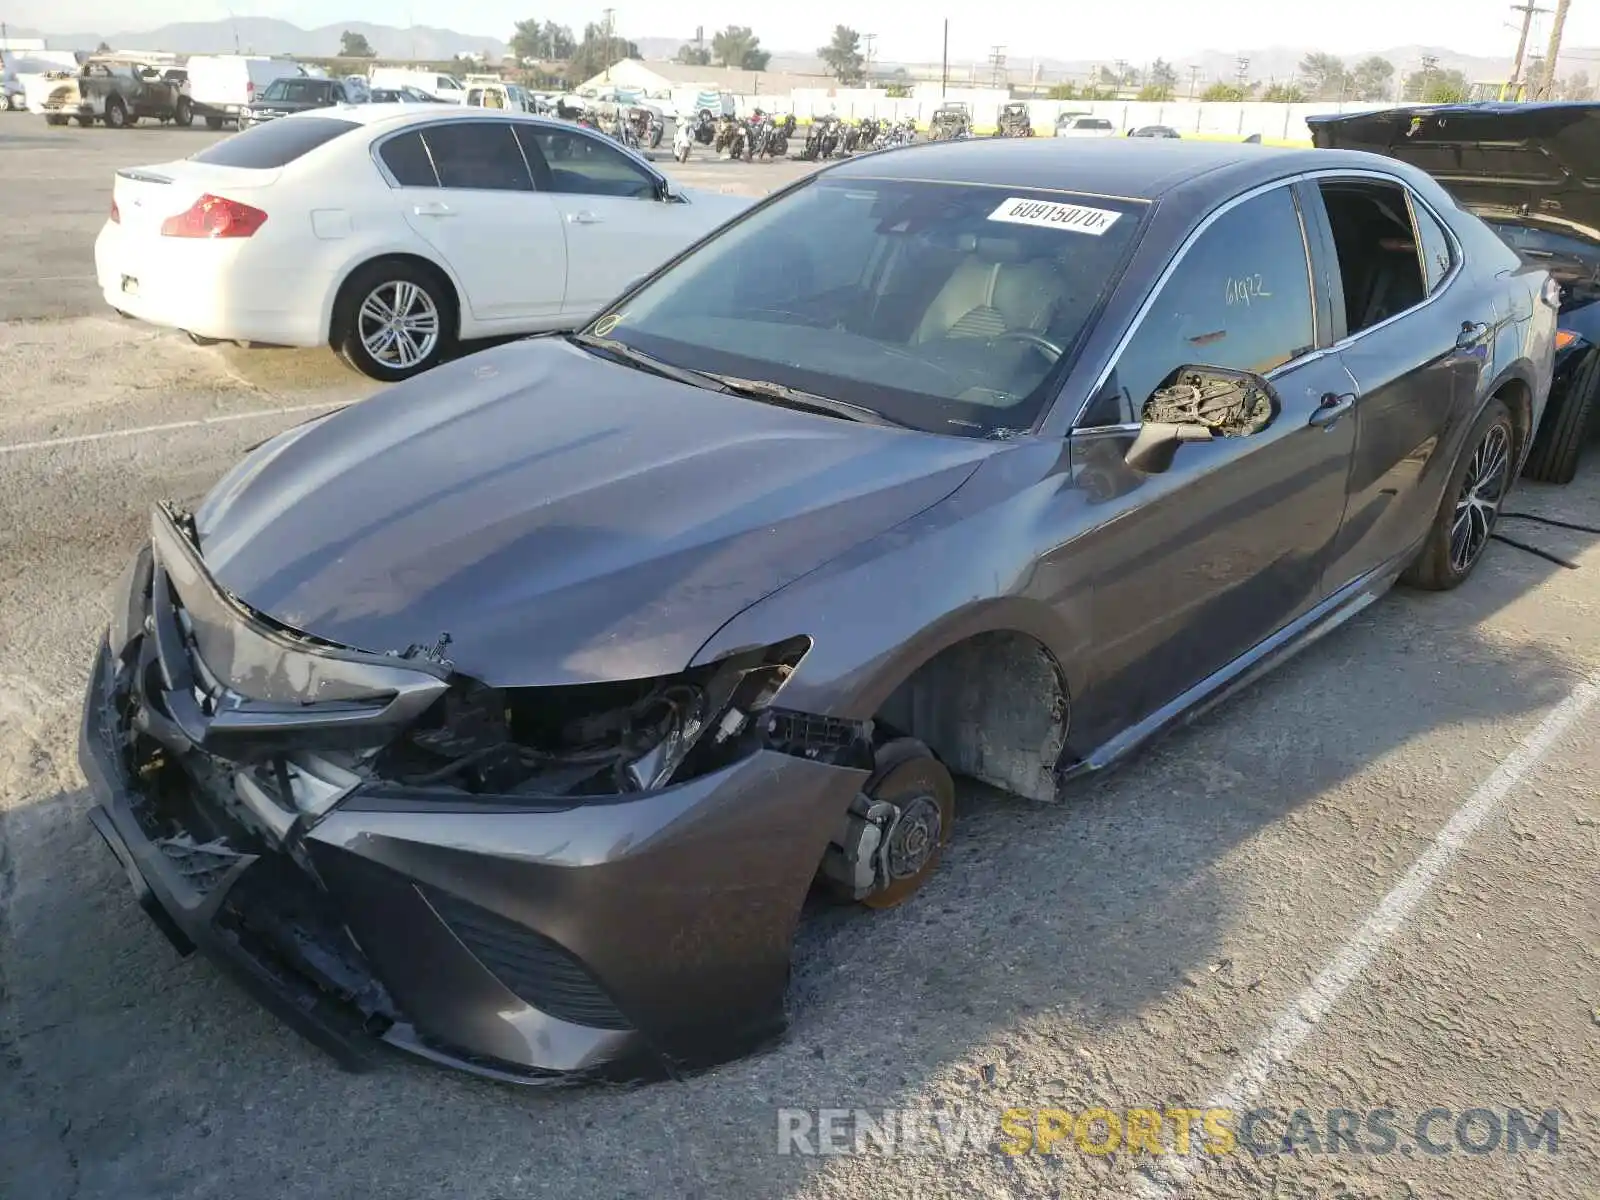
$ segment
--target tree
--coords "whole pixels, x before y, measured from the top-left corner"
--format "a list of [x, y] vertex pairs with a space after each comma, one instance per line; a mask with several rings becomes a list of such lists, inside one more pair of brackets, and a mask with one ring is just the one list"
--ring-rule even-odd
[[376, 56], [375, 52], [368, 40], [362, 33], [346, 30], [341, 35], [339, 58], [370, 58]]
[[831, 43], [816, 52], [840, 83], [847, 85], [854, 84], [862, 78], [865, 59], [860, 51], [860, 36], [856, 30], [841, 24], [835, 27]]
[[691, 44], [686, 43], [680, 47], [674, 60], [680, 64], [696, 66], [709, 66], [711, 61], [711, 53], [709, 49], [701, 45]]
[[722, 66], [754, 71], [765, 70], [770, 59], [770, 53], [760, 49], [759, 39], [750, 28], [731, 25], [713, 36], [712, 51], [713, 60]]
[[1347, 94], [1352, 98], [1364, 101], [1378, 101], [1390, 99], [1392, 93], [1395, 68], [1390, 62], [1379, 56], [1371, 56], [1358, 63], [1350, 73]]
[[1217, 82], [1208, 86], [1201, 95], [1200, 99], [1205, 102], [1242, 102], [1248, 98], [1249, 92], [1245, 88], [1235, 84], [1223, 82]]
[[570, 59], [577, 47], [570, 28], [551, 21], [541, 23], [535, 18], [516, 22], [509, 45], [513, 55], [518, 59], [541, 61]]
[[570, 55], [570, 75], [578, 81], [586, 80], [600, 74], [624, 59], [640, 57], [636, 44], [613, 34], [608, 36], [606, 29], [598, 24], [591, 23], [586, 25], [583, 38]]
[[1069, 82], [1054, 85], [1050, 88], [1048, 94], [1048, 99], [1060, 101], [1077, 99], [1077, 87], [1073, 84]]
[[1343, 60], [1336, 55], [1320, 52], [1314, 52], [1304, 56], [1299, 65], [1299, 72], [1305, 83], [1305, 87], [1311, 96], [1322, 99], [1339, 99], [1348, 86], [1348, 74]]
[[1293, 104], [1304, 103], [1307, 98], [1305, 91], [1295, 84], [1291, 83], [1272, 83], [1262, 94], [1261, 98], [1263, 102]]
[[1467, 100], [1470, 96], [1471, 89], [1469, 81], [1463, 72], [1457, 69], [1412, 72], [1405, 78], [1403, 96], [1408, 101], [1432, 104], [1457, 103]]
[[98, 44], [94, 53], [101, 54], [108, 54], [113, 52], [113, 49], [109, 43], [102, 40]]
[[1144, 85], [1138, 93], [1137, 99], [1144, 102], [1168, 102], [1174, 99], [1177, 79], [1175, 68], [1159, 57], [1149, 68]]
[[1558, 82], [1555, 89], [1556, 98], [1567, 101], [1592, 101], [1595, 97], [1595, 90], [1585, 71], [1578, 71], [1566, 79]]

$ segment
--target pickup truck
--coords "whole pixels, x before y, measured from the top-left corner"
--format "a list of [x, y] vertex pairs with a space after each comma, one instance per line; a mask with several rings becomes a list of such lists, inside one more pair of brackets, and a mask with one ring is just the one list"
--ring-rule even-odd
[[101, 119], [110, 128], [125, 129], [145, 117], [187, 128], [193, 122], [193, 106], [181, 74], [137, 58], [112, 55], [97, 55], [85, 60], [76, 76], [69, 75], [55, 81], [41, 106], [48, 124], [64, 125], [71, 119], [86, 127]]

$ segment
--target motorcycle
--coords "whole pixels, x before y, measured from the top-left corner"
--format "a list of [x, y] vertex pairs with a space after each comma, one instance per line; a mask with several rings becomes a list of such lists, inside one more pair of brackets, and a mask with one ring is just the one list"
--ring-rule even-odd
[[805, 161], [821, 161], [833, 157], [839, 145], [839, 119], [835, 116], [829, 115], [813, 119], [799, 157]]
[[751, 132], [748, 124], [730, 116], [724, 116], [719, 123], [713, 145], [714, 151], [718, 154], [727, 153], [730, 158], [749, 160], [751, 156]]
[[749, 145], [746, 158], [775, 158], [787, 156], [788, 143], [784, 130], [785, 126], [761, 110], [756, 110], [749, 122]]
[[681, 164], [687, 163], [696, 140], [696, 129], [687, 121], [679, 121], [675, 127], [673, 154], [676, 161]]
[[717, 123], [713, 118], [709, 109], [702, 108], [698, 113], [692, 125], [692, 130], [695, 141], [702, 145], [711, 146], [717, 135]]
[[651, 149], [659, 148], [664, 136], [664, 127], [654, 111], [648, 107], [636, 106], [627, 110], [627, 122], [634, 137], [634, 146], [647, 146]]

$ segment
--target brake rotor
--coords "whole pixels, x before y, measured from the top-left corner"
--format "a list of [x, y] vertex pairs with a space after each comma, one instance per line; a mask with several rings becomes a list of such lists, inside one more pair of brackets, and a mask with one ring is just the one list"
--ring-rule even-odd
[[865, 791], [872, 800], [890, 803], [899, 811], [886, 832], [879, 852], [888, 882], [881, 889], [861, 899], [861, 903], [875, 909], [893, 908], [912, 896], [935, 871], [952, 834], [954, 823], [954, 784], [947, 770], [924, 748], [915, 742], [900, 751], [901, 743], [891, 743], [879, 754], [888, 759]]

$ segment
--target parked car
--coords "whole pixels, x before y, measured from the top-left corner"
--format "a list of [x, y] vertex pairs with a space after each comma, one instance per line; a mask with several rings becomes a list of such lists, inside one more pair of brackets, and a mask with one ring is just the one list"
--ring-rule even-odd
[[435, 97], [411, 86], [404, 86], [397, 88], [373, 88], [368, 94], [369, 102], [379, 104], [395, 103], [414, 104], [418, 103], [435, 104], [444, 103]]
[[641, 157], [590, 131], [530, 115], [442, 105], [362, 105], [303, 112], [251, 127], [184, 160], [117, 172], [111, 214], [95, 243], [98, 280], [108, 304], [129, 315], [209, 340], [303, 346], [333, 345], [352, 366], [378, 379], [395, 380], [433, 367], [457, 340], [575, 326], [630, 282], [747, 206], [748, 199], [680, 189]]
[[1055, 130], [1055, 137], [1060, 138], [1100, 138], [1116, 136], [1115, 126], [1107, 119], [1090, 115], [1078, 115], [1068, 116], [1064, 114], [1058, 121]]
[[950, 102], [937, 107], [930, 118], [929, 125], [930, 140], [936, 141], [964, 139], [971, 136], [972, 121], [970, 107], [963, 102]]
[[87, 58], [76, 75], [57, 80], [41, 106], [47, 123], [60, 126], [73, 119], [85, 128], [98, 120], [115, 129], [127, 128], [145, 117], [187, 128], [193, 121], [193, 105], [183, 80], [166, 78], [167, 67], [141, 57], [107, 54]]
[[1533, 443], [1524, 474], [1536, 480], [1566, 484], [1574, 478], [1583, 448], [1600, 432], [1600, 199], [1589, 184], [1600, 147], [1600, 104], [1548, 104], [1520, 103], [1416, 107], [1344, 116], [1308, 117], [1315, 146], [1351, 148], [1390, 156], [1430, 172], [1466, 209], [1479, 215], [1527, 264], [1549, 270], [1562, 290], [1553, 382], [1548, 406]]
[[213, 130], [219, 130], [229, 123], [237, 124], [245, 111], [277, 78], [308, 78], [307, 69], [293, 59], [260, 55], [219, 54], [191, 56], [186, 62], [194, 111]]
[[813, 882], [872, 908], [904, 903], [932, 874], [953, 834], [957, 774], [1039, 801], [1115, 760], [1361, 611], [1400, 577], [1426, 590], [1456, 587], [1477, 567], [1546, 402], [1556, 324], [1554, 287], [1422, 171], [1377, 155], [1188, 142], [1169, 148], [985, 139], [847, 160], [797, 181], [609, 301], [574, 335], [525, 339], [455, 363], [285, 432], [254, 450], [194, 509], [156, 507], [150, 545], [130, 565], [87, 694], [80, 759], [98, 801], [92, 819], [175, 944], [214, 956], [306, 1035], [359, 1063], [373, 1035], [439, 1063], [516, 1081], [574, 1072], [650, 1073], [729, 1057], [782, 1029], [792, 935]]
[[1032, 137], [1034, 133], [1030, 111], [1025, 103], [1011, 102], [1002, 106], [997, 117], [997, 127], [994, 137]]
[[447, 103], [464, 104], [468, 88], [457, 76], [430, 71], [402, 68], [374, 67], [369, 74], [371, 87], [393, 89], [407, 87], [414, 88]]
[[324, 78], [296, 77], [279, 79], [270, 84], [242, 111], [239, 121], [241, 130], [297, 113], [327, 108], [355, 101], [342, 81]]
[[1178, 139], [1182, 136], [1179, 131], [1170, 126], [1162, 125], [1147, 125], [1128, 130], [1128, 137], [1171, 139]]

